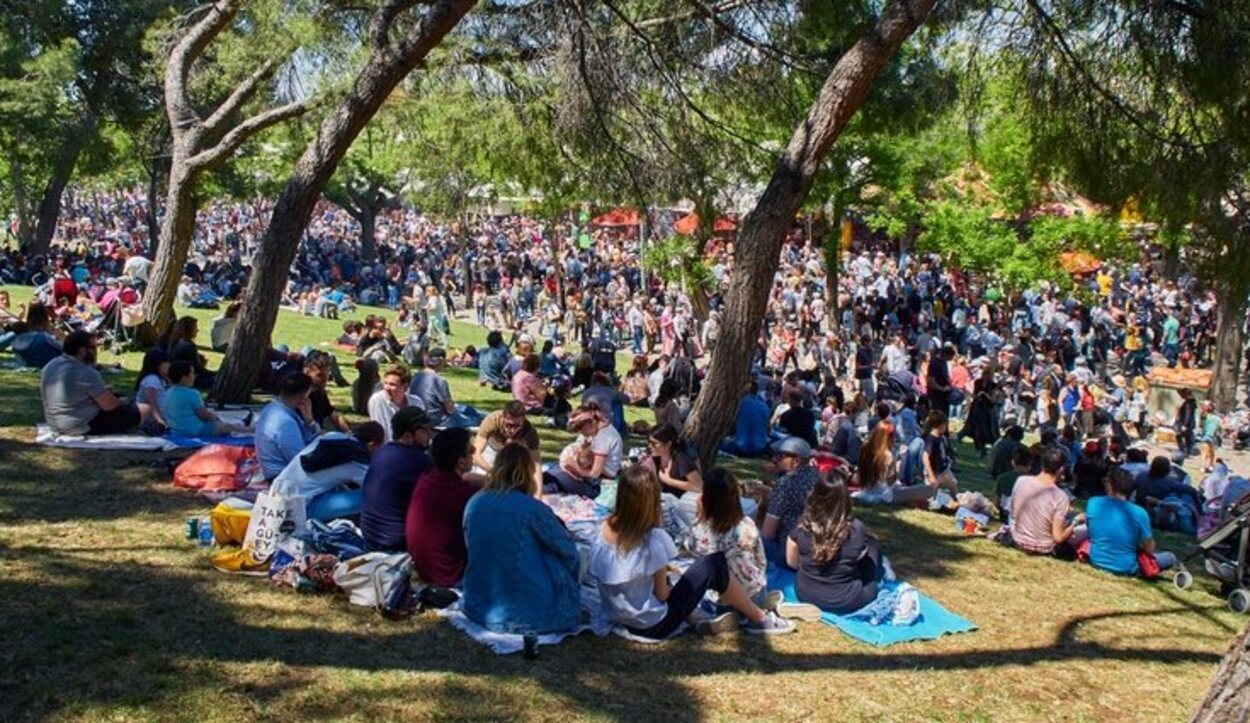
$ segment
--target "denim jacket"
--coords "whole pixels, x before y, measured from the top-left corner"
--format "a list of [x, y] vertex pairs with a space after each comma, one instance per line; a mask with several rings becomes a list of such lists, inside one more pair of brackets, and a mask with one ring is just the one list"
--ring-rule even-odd
[[547, 505], [520, 492], [493, 493], [484, 491], [474, 496], [464, 511], [464, 529], [468, 560], [463, 582], [465, 615], [491, 631], [502, 633], [543, 634], [571, 629], [580, 623], [579, 553], [568, 531]]

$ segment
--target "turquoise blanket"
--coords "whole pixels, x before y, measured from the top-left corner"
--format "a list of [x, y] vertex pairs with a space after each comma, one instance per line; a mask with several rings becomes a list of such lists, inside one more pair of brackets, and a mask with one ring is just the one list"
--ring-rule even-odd
[[[821, 621], [836, 628], [851, 637], [868, 644], [881, 647], [919, 640], [931, 640], [946, 635], [973, 631], [977, 628], [974, 623], [951, 612], [921, 592], [920, 597], [920, 617], [909, 626], [895, 626], [890, 624], [872, 625], [866, 620], [825, 612]], [[795, 572], [773, 567], [768, 570], [768, 588], [782, 591], [789, 602], [798, 602], [795, 587]], [[900, 581], [882, 583], [879, 594], [887, 594], [899, 585]]]

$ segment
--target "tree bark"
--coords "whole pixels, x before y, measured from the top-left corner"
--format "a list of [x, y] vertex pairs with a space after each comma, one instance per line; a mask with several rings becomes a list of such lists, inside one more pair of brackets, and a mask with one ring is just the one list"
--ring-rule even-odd
[[1246, 285], [1226, 282], [1219, 285], [1218, 307], [1219, 311], [1215, 344], [1215, 357], [1214, 372], [1209, 393], [1218, 411], [1227, 412], [1236, 408], [1238, 387], [1242, 365], [1245, 359], [1245, 341], [1243, 337], [1247, 292]]
[[1232, 721], [1245, 721], [1250, 719], [1250, 625], [1246, 626], [1234, 641], [1218, 669], [1205, 697], [1191, 718], [1191, 723], [1226, 723]]
[[875, 26], [856, 42], [835, 64], [807, 116], [795, 130], [762, 196], [744, 221], [725, 303], [724, 319], [705, 383], [697, 398], [685, 428], [686, 437], [694, 444], [705, 466], [713, 463], [720, 440], [732, 428], [749, 371], [750, 361], [779, 262], [780, 251], [786, 231], [810, 191], [813, 179], [828, 151], [865, 100], [874, 80], [903, 42], [919, 28], [933, 8], [936, 0], [898, 0], [889, 5]]
[[395, 87], [414, 69], [475, 4], [476, 0], [438, 0], [400, 41], [392, 44], [386, 38], [397, 0], [393, 0], [378, 10], [371, 25], [373, 52], [348, 93], [322, 124], [301, 156], [274, 207], [270, 224], [255, 256], [245, 301], [225, 360], [218, 374], [214, 395], [218, 401], [246, 401], [263, 365], [289, 270], [314, 207], [347, 150]]
[[17, 235], [21, 246], [25, 247], [30, 244], [33, 234], [31, 226], [31, 211], [25, 185], [23, 166], [19, 157], [15, 154], [10, 154], [9, 166], [11, 186], [13, 190], [14, 201], [17, 219]]
[[205, 8], [206, 12], [179, 39], [171, 51], [163, 81], [163, 92], [170, 131], [172, 152], [164, 220], [144, 302], [146, 324], [139, 332], [140, 340], [149, 343], [174, 317], [173, 304], [193, 238], [196, 212], [195, 191], [201, 175], [221, 165], [249, 138], [276, 124], [303, 113], [308, 109], [304, 102], [291, 103], [267, 109], [236, 123], [229, 122], [273, 75], [279, 64], [269, 60], [238, 84], [207, 118], [203, 119], [190, 98], [191, 68], [218, 35], [236, 18], [241, 4], [240, 0], [218, 0]]
[[165, 204], [165, 214], [161, 223], [161, 230], [148, 287], [144, 296], [145, 327], [139, 330], [140, 341], [150, 345], [174, 318], [174, 306], [178, 287], [194, 233], [196, 210], [194, 191], [198, 174], [176, 162], [174, 167], [183, 169], [171, 174]]
[[376, 257], [376, 217], [378, 213], [378, 208], [372, 205], [360, 209], [360, 215], [356, 217], [361, 227], [360, 250], [363, 262], [372, 262]]
[[61, 210], [62, 198], [83, 149], [98, 125], [98, 118], [93, 112], [89, 112], [78, 122], [71, 126], [59, 153], [51, 175], [43, 191], [36, 215], [34, 231], [26, 252], [31, 255], [45, 254], [49, 251]]

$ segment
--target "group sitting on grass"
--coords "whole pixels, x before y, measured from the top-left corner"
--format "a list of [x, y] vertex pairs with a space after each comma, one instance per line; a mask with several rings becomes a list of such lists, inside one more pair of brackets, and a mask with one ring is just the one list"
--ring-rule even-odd
[[[66, 334], [59, 354], [44, 365], [40, 385], [46, 421], [59, 433], [89, 435], [147, 429], [201, 438], [251, 433], [260, 469], [272, 495], [303, 498], [308, 520], [352, 519], [370, 550], [408, 553], [419, 580], [432, 588], [460, 590], [465, 615], [490, 631], [535, 634], [573, 629], [581, 622], [580, 588], [587, 575], [595, 584], [608, 620], [640, 638], [663, 639], [687, 625], [700, 632], [789, 633], [794, 621], [854, 613], [872, 603], [893, 573], [877, 539], [853, 513], [853, 502], [919, 505], [948, 512], [964, 505], [947, 415], [934, 409], [919, 426], [912, 403], [879, 404], [858, 420], [854, 401], [827, 425], [811, 413], [799, 387], [782, 393], [788, 409], [772, 414], [750, 385], [736, 427], [722, 450], [771, 456], [775, 481], [746, 486], [719, 465], [705, 469], [682, 439], [678, 384], [661, 361], [654, 369], [637, 363], [618, 388], [607, 371], [590, 370], [579, 385], [583, 401], [572, 410], [569, 390], [542, 372], [543, 359], [524, 345], [514, 360], [495, 334], [477, 360], [485, 386], [498, 374], [510, 399], [488, 415], [455, 403], [445, 375], [446, 352], [434, 346], [413, 357], [417, 371], [398, 363], [386, 368], [367, 402], [368, 421], [351, 427], [330, 401], [325, 387], [338, 370], [324, 354], [310, 354], [278, 380], [273, 401], [240, 426], [209, 411], [199, 389], [207, 372], [195, 347], [196, 325], [181, 319], [167, 342], [146, 352], [132, 402], [114, 394], [96, 367], [98, 339], [84, 330]], [[1098, 568], [1121, 575], [1146, 575], [1175, 564], [1175, 556], [1156, 549], [1152, 530], [1159, 526], [1189, 531], [1205, 500], [1162, 456], [1147, 464], [1140, 449], [1119, 451], [1096, 435], [1080, 445], [1071, 427], [1044, 430], [1040, 443], [1028, 447], [1021, 427], [1009, 426], [984, 460], [994, 480], [993, 499], [1007, 524], [1001, 537], [1027, 554], [1085, 559]], [[605, 511], [583, 551], [551, 505], [550, 495], [592, 499]], [[658, 424], [647, 429], [642, 454], [626, 455], [627, 434], [613, 418], [618, 404], [653, 404]], [[541, 464], [538, 414], [554, 420], [562, 402], [573, 439], [550, 465]], [[797, 603], [766, 586], [769, 567], [794, 571]], [[1089, 497], [1084, 514], [1073, 510], [1075, 497]], [[813, 442], [839, 440], [820, 450]]]

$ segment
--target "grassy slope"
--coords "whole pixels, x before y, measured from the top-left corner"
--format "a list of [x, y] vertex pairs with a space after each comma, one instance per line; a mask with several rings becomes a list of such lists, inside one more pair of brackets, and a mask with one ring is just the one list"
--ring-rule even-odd
[[[40, 415], [35, 376], [0, 370], [0, 717], [78, 719], [404, 718], [783, 719], [1100, 720], [1122, 715], [1144, 720], [1178, 720], [1195, 705], [1241, 619], [1226, 611], [1201, 574], [1197, 591], [1181, 594], [1169, 585], [1117, 579], [1085, 567], [1029, 557], [954, 533], [950, 518], [919, 511], [864, 511], [865, 522], [882, 537], [900, 575], [981, 627], [975, 633], [877, 651], [821, 625], [807, 625], [796, 635], [775, 639], [685, 637], [656, 648], [583, 636], [542, 652], [539, 661], [494, 656], [428, 614], [406, 622], [387, 622], [334, 596], [310, 597], [213, 572], [204, 553], [182, 539], [182, 519], [207, 511], [200, 498], [172, 489], [166, 475], [147, 464], [159, 456], [54, 450], [33, 446], [33, 425]], [[275, 338], [297, 346], [332, 339], [336, 324], [282, 312]], [[457, 400], [494, 409], [506, 396], [479, 388], [472, 376], [455, 371], [450, 376]], [[972, 461], [960, 474], [966, 485], [986, 489], [988, 481]], [[480, 343], [484, 329], [458, 324], [455, 343]], [[567, 436], [544, 430], [544, 454], [553, 457]], [[130, 386], [139, 356], [120, 358], [129, 371], [116, 386]], [[336, 403], [347, 405], [346, 390], [335, 390]], [[19, 302], [27, 290], [10, 289]]]

